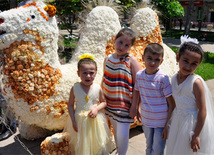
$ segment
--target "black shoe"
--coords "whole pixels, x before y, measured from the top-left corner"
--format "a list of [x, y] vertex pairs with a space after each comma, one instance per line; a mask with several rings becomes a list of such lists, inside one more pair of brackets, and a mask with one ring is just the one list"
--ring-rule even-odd
[[8, 138], [15, 133], [16, 133], [17, 129], [16, 130], [16, 126], [10, 126], [10, 130], [11, 129], [13, 133], [11, 133], [11, 131], [7, 129], [8, 130], [4, 130], [4, 132], [0, 134], [0, 141], [4, 140]]
[[0, 137], [0, 141], [4, 140], [10, 137], [12, 134], [8, 129], [7, 131], [1, 134]]

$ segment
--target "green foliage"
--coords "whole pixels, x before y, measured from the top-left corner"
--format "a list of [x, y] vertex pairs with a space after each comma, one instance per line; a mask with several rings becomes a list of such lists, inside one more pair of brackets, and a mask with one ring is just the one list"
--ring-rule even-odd
[[54, 5], [57, 9], [57, 15], [66, 15], [75, 13], [82, 10], [82, 5], [81, 0], [62, 0], [64, 1], [60, 0], [53, 0], [49, 2], [49, 4]]
[[165, 15], [170, 18], [179, 17], [184, 16], [184, 9], [178, 1], [174, 0], [152, 0], [152, 4], [154, 4], [159, 10], [160, 11]]
[[72, 35], [72, 33], [73, 29], [77, 29], [77, 22], [78, 18], [77, 17], [79, 12], [82, 11], [83, 7], [81, 1], [82, 0], [62, 0], [64, 1], [58, 0], [52, 0], [48, 2], [50, 3], [49, 4], [53, 5], [57, 8], [57, 12], [56, 13], [58, 17], [57, 19], [59, 23], [59, 28], [62, 29], [67, 29], [70, 34]]
[[132, 7], [136, 4], [136, 1], [134, 0], [117, 0], [116, 3], [118, 3], [118, 4], [123, 6], [127, 8]]

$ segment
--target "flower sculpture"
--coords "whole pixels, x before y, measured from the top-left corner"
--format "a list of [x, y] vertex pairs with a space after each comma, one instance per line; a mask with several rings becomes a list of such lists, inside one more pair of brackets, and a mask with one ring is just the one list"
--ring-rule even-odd
[[[3, 56], [3, 65], [1, 69], [0, 83], [3, 94], [8, 104], [12, 109], [16, 116], [24, 123], [31, 127], [37, 127], [49, 130], [60, 130], [64, 128], [68, 116], [67, 103], [71, 86], [79, 80], [77, 73], [77, 63], [80, 55], [86, 53], [93, 54], [98, 66], [98, 72], [95, 81], [101, 83], [103, 72], [103, 62], [106, 55], [114, 52], [113, 39], [121, 27], [118, 15], [113, 9], [107, 6], [97, 6], [89, 13], [85, 22], [85, 26], [82, 32], [76, 49], [69, 63], [64, 65], [60, 65], [57, 50], [58, 48], [57, 43], [59, 33], [55, 16], [56, 8], [50, 5], [46, 5], [40, 0], [33, 0], [32, 2], [24, 6], [6, 11], [0, 13], [0, 51]], [[133, 18], [131, 28], [137, 33], [137, 40], [135, 45], [131, 50], [131, 54], [135, 55], [144, 67], [141, 57], [147, 44], [154, 42], [162, 44], [165, 51], [164, 62], [160, 67], [170, 76], [177, 71], [174, 52], [162, 42], [162, 37], [160, 31], [159, 23], [157, 14], [151, 8], [143, 8], [138, 10], [136, 14]], [[21, 135], [27, 139], [38, 138], [42, 136], [32, 134], [30, 129], [20, 130]], [[46, 142], [42, 146], [43, 152], [46, 152], [46, 145], [51, 138], [48, 138]], [[54, 138], [61, 139], [60, 136], [67, 137], [63, 134], [59, 134]], [[53, 139], [54, 143], [58, 143], [58, 141]]]
[[0, 26], [0, 51], [3, 56], [3, 65], [1, 69], [0, 83], [3, 95], [9, 105], [15, 114], [21, 121], [20, 129], [19, 129], [21, 136], [27, 139], [41, 138], [40, 132], [36, 132], [35, 129], [59, 130], [63, 129], [68, 116], [67, 104], [71, 86], [79, 80], [77, 73], [77, 63], [79, 59], [78, 57], [84, 53], [89, 53], [94, 55], [95, 59], [99, 65], [97, 80], [97, 82], [101, 82], [102, 74], [102, 66], [105, 56], [105, 48], [108, 40], [110, 40], [121, 28], [117, 13], [111, 7], [96, 7], [87, 17], [85, 31], [81, 37], [77, 48], [72, 57], [70, 63], [64, 65], [60, 65], [57, 50], [58, 48], [57, 43], [59, 33], [55, 16], [55, 7], [49, 5], [45, 5], [41, 0], [35, 0], [24, 6], [6, 11], [0, 13], [0, 17], [1, 21]]
[[23, 122], [30, 125], [33, 125], [50, 130], [54, 130], [63, 129], [65, 121], [68, 115], [67, 110], [67, 102], [69, 90], [71, 86], [70, 80], [66, 78], [69, 74], [72, 78], [72, 73], [66, 69], [63, 69], [58, 60], [58, 55], [57, 53], [58, 29], [56, 20], [54, 16], [55, 11], [48, 11], [51, 10], [55, 10], [53, 6], [48, 6], [48, 9], [42, 1], [35, 1], [24, 6], [6, 11], [0, 13], [0, 19], [2, 19], [0, 26], [0, 51], [3, 56], [4, 62], [1, 71], [1, 82], [2, 92], [7, 102], [17, 117]]

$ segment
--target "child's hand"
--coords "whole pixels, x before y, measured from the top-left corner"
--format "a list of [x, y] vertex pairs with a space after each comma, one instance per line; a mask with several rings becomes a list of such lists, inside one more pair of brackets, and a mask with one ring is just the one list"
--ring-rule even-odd
[[98, 112], [97, 108], [96, 107], [92, 109], [88, 114], [89, 117], [91, 118], [95, 118], [97, 116]]
[[191, 150], [192, 148], [193, 152], [197, 152], [198, 149], [200, 149], [200, 140], [199, 136], [197, 136], [193, 135], [192, 137], [191, 146]]
[[78, 129], [76, 121], [75, 121], [71, 124], [73, 124], [73, 128], [77, 133], [78, 131]]
[[135, 106], [131, 106], [129, 113], [129, 115], [132, 119], [133, 118], [137, 115], [137, 110], [133, 107]]
[[140, 123], [142, 121], [141, 117], [141, 113], [138, 109], [137, 114], [137, 119]]
[[167, 125], [166, 125], [163, 130], [162, 135], [163, 140], [166, 140], [167, 138], [168, 129]]

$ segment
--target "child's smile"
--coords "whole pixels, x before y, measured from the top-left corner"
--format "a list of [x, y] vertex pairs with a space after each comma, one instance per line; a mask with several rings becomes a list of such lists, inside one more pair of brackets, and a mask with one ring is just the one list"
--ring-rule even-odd
[[180, 75], [187, 76], [195, 71], [199, 64], [200, 64], [201, 60], [201, 55], [197, 53], [187, 50], [186, 50], [184, 54], [180, 56], [180, 59], [178, 55], [177, 56], [177, 62], [179, 62], [179, 66], [180, 70], [179, 73]]

